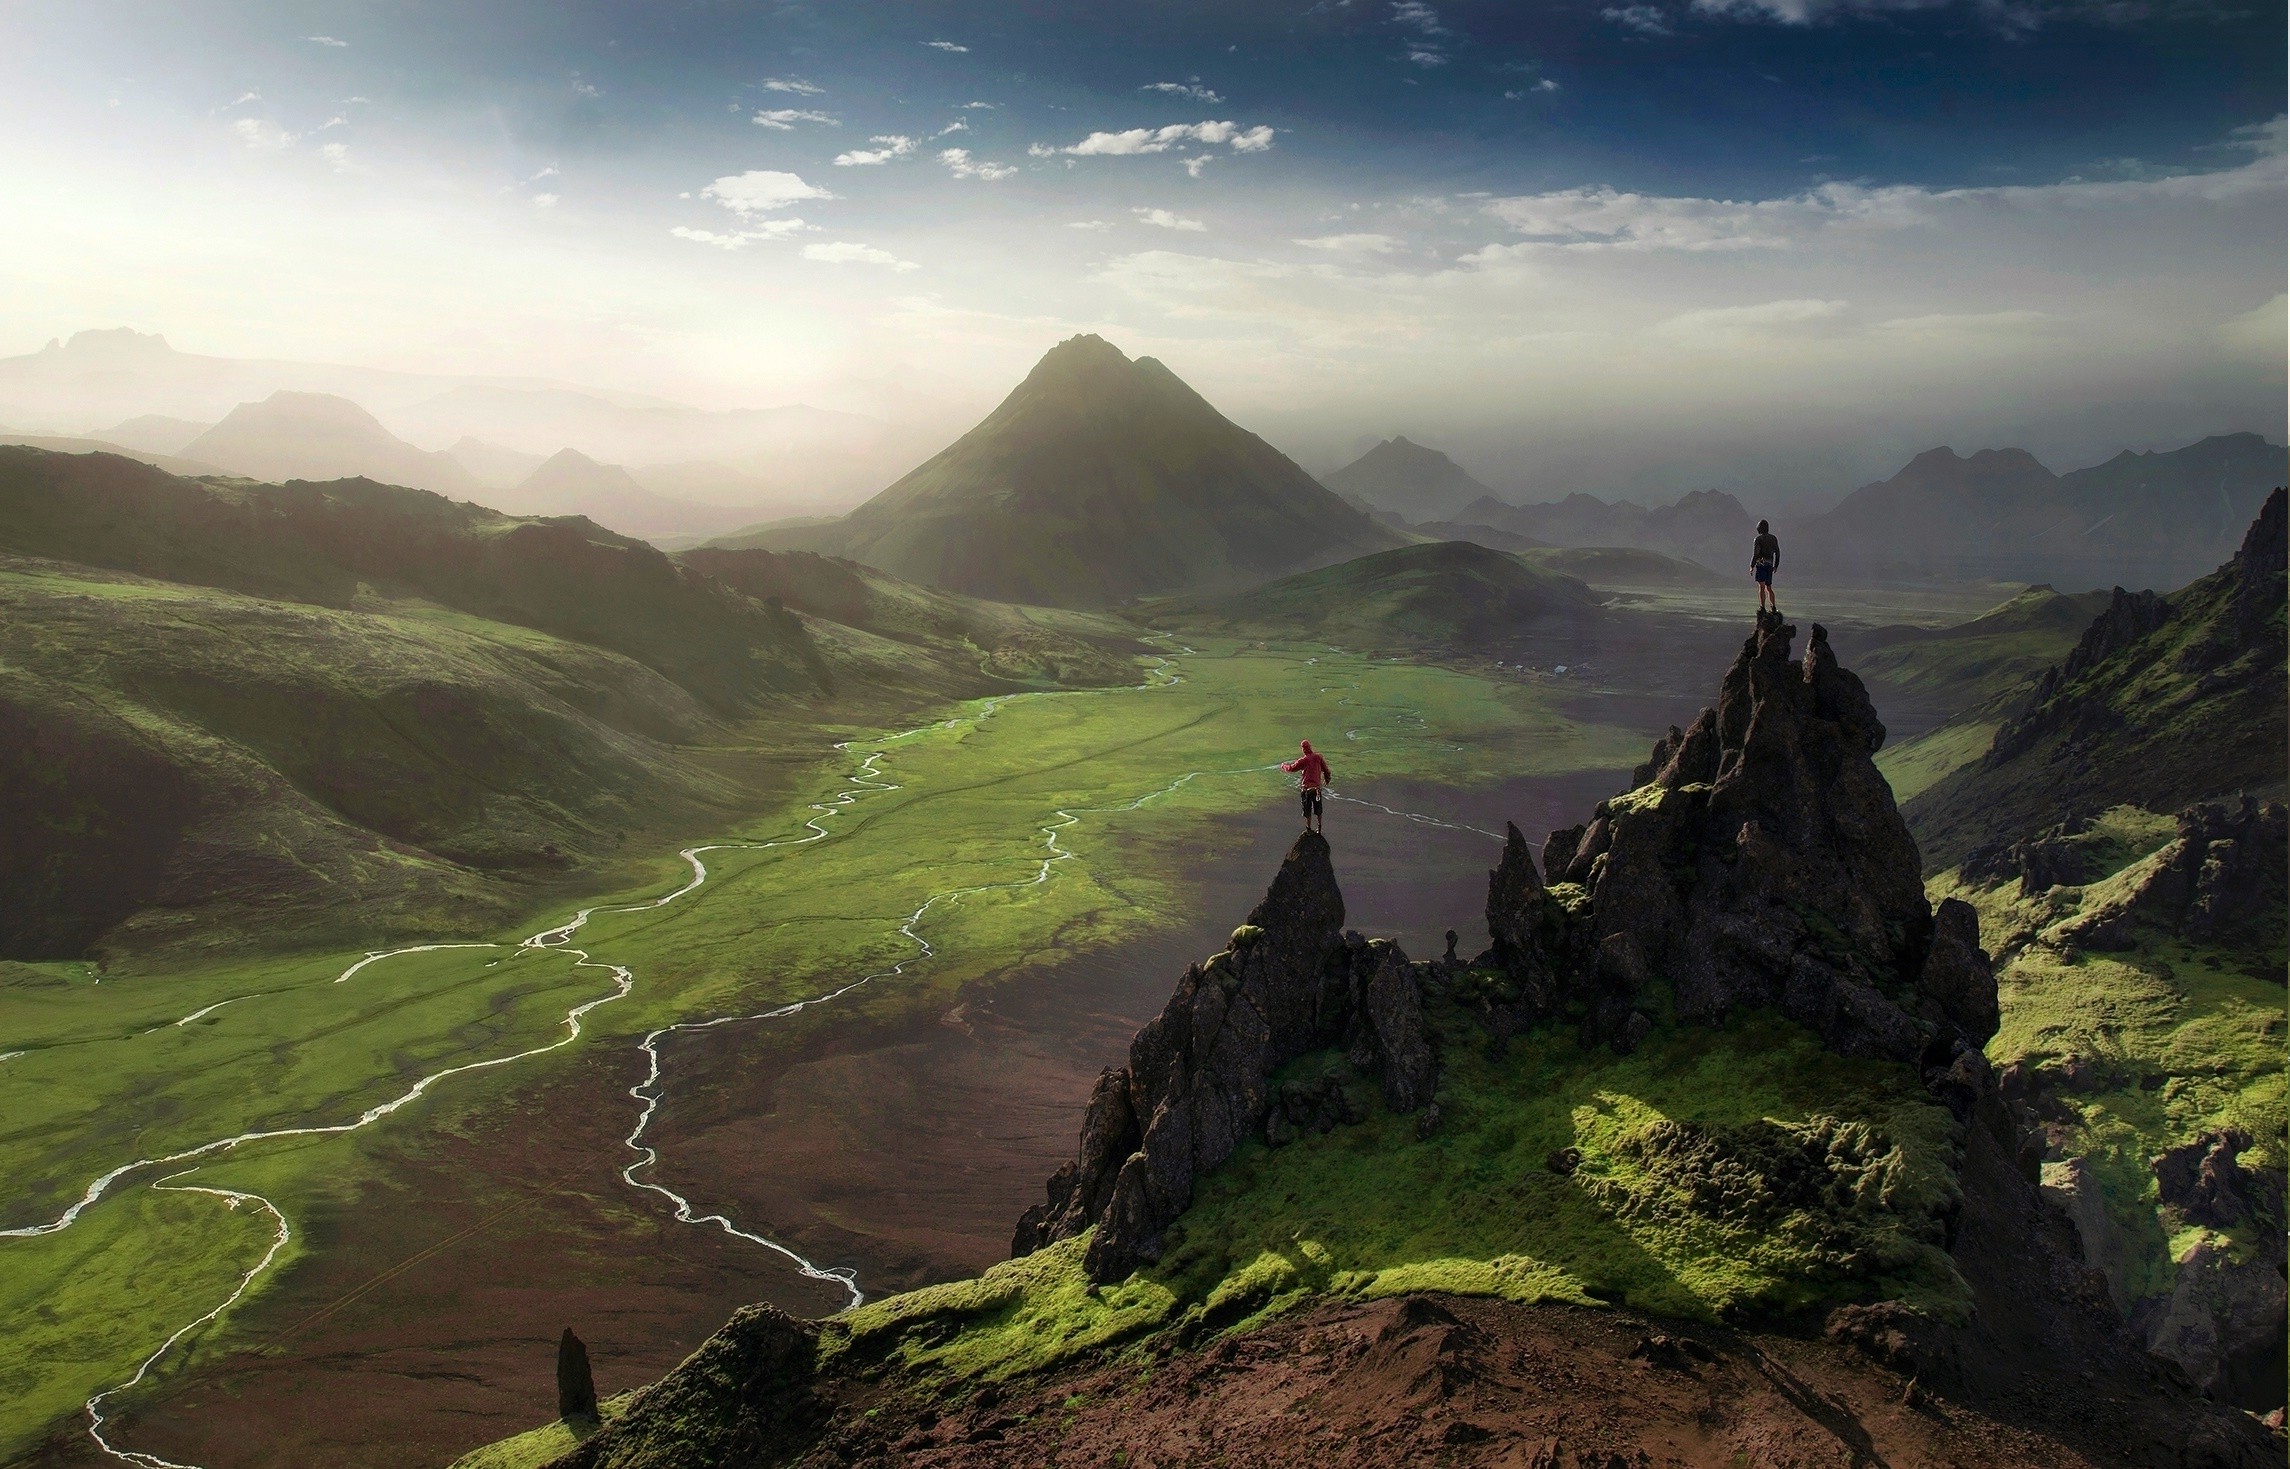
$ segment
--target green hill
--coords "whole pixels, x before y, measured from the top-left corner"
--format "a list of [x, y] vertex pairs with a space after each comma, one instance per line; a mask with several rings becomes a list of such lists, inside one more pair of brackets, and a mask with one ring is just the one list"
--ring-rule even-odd
[[1531, 565], [1598, 586], [1621, 587], [1704, 587], [1732, 585], [1738, 582], [1694, 561], [1640, 548], [1587, 546], [1534, 549], [1522, 552], [1522, 558]]
[[712, 544], [817, 551], [860, 561], [907, 580], [994, 600], [1097, 608], [1149, 593], [1246, 584], [1399, 544], [1403, 538], [1348, 505], [1263, 440], [1230, 422], [1156, 359], [1129, 359], [1097, 336], [1077, 336], [1052, 349], [996, 410], [960, 440], [838, 522], [768, 531]]
[[1475, 652], [1499, 645], [1504, 639], [1552, 621], [1598, 618], [1600, 599], [1580, 580], [1530, 565], [1524, 557], [1456, 540], [1407, 546], [1292, 576], [1242, 592], [1220, 596], [1178, 598], [1148, 605], [1143, 614], [1155, 624], [1326, 641], [1357, 648], [1428, 647]]
[[1980, 759], [1940, 780], [1904, 807], [1934, 870], [1951, 866], [1980, 843], [2035, 831], [2072, 812], [2088, 816], [2125, 803], [2168, 813], [2199, 800], [2245, 791], [2263, 795], [2282, 792], [2290, 734], [2284, 657], [2286, 536], [2282, 490], [2267, 500], [2236, 555], [2220, 569], [2166, 598], [2118, 589], [2063, 662], [2040, 680], [2025, 708], [2000, 726]]
[[658, 671], [718, 712], [733, 712], [768, 694], [814, 690], [827, 675], [799, 624], [678, 564], [648, 545], [577, 519], [527, 521], [423, 491], [358, 480], [277, 485], [181, 478], [109, 454], [63, 455], [0, 446], [0, 550], [273, 598], [347, 608], [365, 594], [418, 597], [492, 620], [523, 626], [620, 652]]
[[1020, 687], [1134, 681], [1135, 637], [1119, 624], [1079, 614], [990, 606], [811, 557], [711, 552], [701, 568], [579, 520], [526, 521], [427, 493], [356, 480], [320, 485], [181, 479], [119, 456], [0, 448], [0, 805], [14, 818], [0, 850], [0, 959], [58, 959], [168, 946], [355, 944], [505, 921], [562, 887], [610, 885], [616, 854], [722, 828], [771, 795], [775, 757], [825, 747], [817, 721]]

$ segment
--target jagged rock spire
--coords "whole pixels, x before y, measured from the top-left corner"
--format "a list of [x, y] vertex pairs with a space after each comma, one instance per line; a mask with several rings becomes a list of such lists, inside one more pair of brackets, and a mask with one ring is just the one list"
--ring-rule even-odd
[[1411, 1112], [1431, 1101], [1437, 1063], [1423, 1019], [1420, 980], [1396, 945], [1344, 932], [1344, 906], [1325, 838], [1309, 831], [1298, 838], [1266, 896], [1234, 933], [1233, 946], [1188, 969], [1163, 1011], [1132, 1040], [1128, 1066], [1101, 1075], [1086, 1109], [1077, 1155], [1050, 1179], [1047, 1200], [1020, 1219], [1012, 1245], [1016, 1256], [1096, 1227], [1085, 1261], [1093, 1280], [1112, 1282], [1159, 1255], [1161, 1234], [1190, 1204], [1195, 1180], [1274, 1122], [1273, 1073], [1307, 1051], [1343, 1046], [1355, 1067], [1378, 1075], [1387, 1104]]
[[588, 1354], [584, 1343], [568, 1326], [563, 1330], [558, 1346], [556, 1369], [558, 1416], [562, 1419], [595, 1419], [598, 1415], [598, 1401]]
[[1723, 678], [1717, 705], [1656, 744], [1634, 790], [1601, 804], [1588, 824], [1553, 833], [1545, 849], [1546, 875], [1556, 890], [1532, 945], [1520, 943], [1517, 919], [1490, 911], [1491, 958], [1512, 971], [1529, 994], [1550, 991], [1585, 1003], [1596, 1039], [1627, 1043], [1636, 1024], [1614, 1001], [1658, 974], [1671, 980], [1681, 1016], [1713, 1024], [1738, 1007], [1773, 1007], [1820, 1032], [1831, 1047], [1848, 1054], [1938, 1061], [1987, 1039], [1997, 1024], [1994, 984], [1970, 908], [1950, 901], [1937, 917], [1924, 896], [1917, 848], [1873, 759], [1887, 735], [1860, 680], [1838, 663], [1819, 624], [1800, 659], [1790, 656], [1796, 629], [1777, 614], [1764, 614]]

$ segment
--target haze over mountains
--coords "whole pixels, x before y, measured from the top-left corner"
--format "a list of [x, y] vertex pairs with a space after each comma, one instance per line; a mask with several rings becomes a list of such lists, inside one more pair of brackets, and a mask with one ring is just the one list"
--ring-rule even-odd
[[751, 505], [853, 503], [920, 459], [950, 430], [944, 406], [886, 386], [880, 395], [888, 415], [794, 405], [724, 411], [545, 379], [434, 375], [334, 364], [221, 357], [176, 351], [160, 334], [120, 329], [82, 331], [32, 353], [0, 359], [0, 425], [20, 433], [103, 438], [146, 452], [179, 453], [164, 443], [177, 430], [157, 418], [203, 427], [218, 422], [241, 403], [260, 401], [281, 390], [332, 395], [353, 401], [402, 438], [441, 450], [466, 436], [540, 458], [570, 446], [603, 462], [633, 465], [712, 463], [718, 479], [734, 481], [737, 493], [709, 498]]
[[1396, 546], [1404, 538], [1349, 505], [1260, 438], [1233, 424], [1156, 359], [1129, 359], [1103, 338], [1081, 334], [1052, 348], [995, 412], [957, 442], [838, 522], [760, 533], [747, 543], [847, 556], [904, 577], [972, 595], [1060, 606], [1104, 606], [1138, 595], [1181, 588], [1238, 586]]

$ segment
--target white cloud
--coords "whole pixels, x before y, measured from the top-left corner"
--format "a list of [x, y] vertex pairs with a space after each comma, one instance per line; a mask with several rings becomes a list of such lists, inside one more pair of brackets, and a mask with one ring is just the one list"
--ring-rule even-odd
[[1060, 148], [1037, 144], [1028, 149], [1036, 156], [1049, 156], [1060, 153], [1076, 156], [1132, 156], [1163, 153], [1188, 142], [1209, 145], [1229, 144], [1235, 152], [1262, 152], [1273, 146], [1274, 129], [1262, 125], [1243, 130], [1231, 121], [1204, 121], [1199, 123], [1168, 125], [1163, 127], [1093, 132], [1079, 143]]
[[262, 100], [261, 95], [258, 91], [251, 90], [244, 93], [225, 106], [224, 110], [237, 107], [248, 103]]
[[876, 149], [846, 151], [833, 159], [835, 166], [874, 166], [914, 153], [918, 141], [909, 135], [877, 135], [869, 140], [882, 146]]
[[[1720, 17], [1770, 21], [1788, 25], [1803, 25], [1849, 13], [1867, 14], [1935, 8], [1949, 4], [1954, 0], [1692, 0], [1692, 9]], [[1975, 7], [1987, 21], [2006, 31], [2018, 32], [2034, 29], [2038, 22], [2033, 5], [2005, 0], [1977, 0]]]
[[332, 48], [348, 48], [349, 42], [326, 35], [312, 35], [303, 38], [310, 42]]
[[839, 125], [838, 118], [820, 111], [788, 108], [759, 111], [751, 117], [754, 124], [774, 130], [791, 131], [800, 123], [810, 123], [833, 126]]
[[950, 53], [967, 53], [970, 47], [945, 40], [932, 40], [920, 43], [927, 47]]
[[1225, 99], [1210, 88], [1199, 84], [1197, 77], [1192, 82], [1160, 82], [1144, 85], [1140, 90], [1187, 98], [1211, 104], [1220, 103]]
[[1599, 12], [1602, 18], [1643, 35], [1652, 36], [1667, 36], [1673, 32], [1670, 16], [1658, 7], [1648, 4], [1632, 4], [1625, 6], [1604, 8]]
[[1402, 242], [1390, 235], [1363, 232], [1294, 239], [1292, 243], [1308, 248], [1333, 253], [1357, 253], [1387, 254], [1400, 250]]
[[1406, 54], [1406, 59], [1415, 65], [1425, 68], [1434, 68], [1447, 64], [1448, 58], [1444, 53], [1428, 47], [1417, 46], [1409, 48]]
[[535, 208], [552, 209], [560, 202], [560, 194], [543, 192], [531, 196], [531, 202]]
[[1799, 299], [1776, 300], [1752, 305], [1711, 308], [1682, 313], [1658, 323], [1652, 330], [1664, 336], [1694, 337], [1765, 332], [1801, 327], [1814, 323], [1830, 321], [1844, 314], [1850, 305], [1844, 300]]
[[1398, 0], [1391, 6], [1393, 19], [1398, 23], [1415, 27], [1427, 34], [1438, 35], [1449, 34], [1447, 28], [1442, 25], [1434, 8], [1420, 0]]
[[971, 101], [961, 104], [960, 110], [998, 110], [998, 104], [982, 101]]
[[859, 263], [884, 266], [899, 273], [919, 269], [916, 262], [901, 259], [890, 252], [861, 243], [850, 242], [815, 243], [803, 247], [802, 254], [805, 259], [821, 262], [839, 264]]
[[296, 141], [299, 135], [286, 130], [276, 123], [267, 119], [244, 118], [232, 123], [232, 131], [248, 147], [266, 151], [282, 150]]
[[1131, 211], [1142, 223], [1162, 228], [1187, 232], [1206, 232], [1207, 226], [1202, 221], [1177, 215], [1167, 210], [1159, 208], [1137, 207]]
[[968, 150], [960, 148], [949, 148], [940, 151], [938, 158], [956, 178], [996, 181], [1013, 176], [1017, 171], [1014, 166], [995, 162], [973, 159]]
[[328, 119], [318, 130], [322, 132], [337, 127], [349, 125], [347, 116], [337, 115]]
[[340, 142], [323, 144], [318, 151], [334, 171], [341, 173], [356, 172], [356, 167], [352, 162], [348, 145]]
[[791, 172], [756, 170], [718, 178], [701, 190], [702, 195], [744, 217], [775, 212], [795, 202], [837, 197], [830, 192], [812, 185]]
[[793, 77], [773, 77], [762, 80], [761, 85], [767, 91], [805, 96], [823, 95], [825, 89], [801, 78]]
[[934, 134], [933, 137], [944, 137], [956, 133], [970, 131], [968, 123], [962, 120], [956, 120]]
[[1545, 78], [1524, 89], [1508, 90], [1502, 95], [1509, 100], [1517, 100], [1537, 94], [1557, 93], [1562, 87], [1554, 80]]
[[1067, 223], [1066, 227], [1070, 229], [1098, 232], [1106, 231], [1112, 229], [1112, 224], [1106, 220], [1094, 220], [1072, 221]]
[[1215, 155], [1204, 154], [1183, 159], [1184, 166], [1189, 176], [1195, 178], [1201, 177], [1208, 163], [1212, 161]]
[[586, 81], [576, 77], [571, 83], [572, 89], [576, 95], [590, 99], [601, 97], [601, 89]]
[[784, 239], [817, 228], [798, 218], [787, 218], [755, 221], [752, 226], [731, 232], [718, 232], [682, 226], [671, 227], [669, 233], [675, 237], [728, 250], [739, 250], [756, 241]]

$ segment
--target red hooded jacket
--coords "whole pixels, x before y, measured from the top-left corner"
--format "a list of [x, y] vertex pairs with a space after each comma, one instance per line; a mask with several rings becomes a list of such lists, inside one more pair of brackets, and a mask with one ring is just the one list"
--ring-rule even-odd
[[1299, 774], [1303, 788], [1314, 789], [1325, 787], [1329, 782], [1331, 772], [1326, 760], [1313, 750], [1307, 740], [1301, 743], [1303, 754], [1297, 759], [1283, 764], [1281, 768], [1285, 771]]

